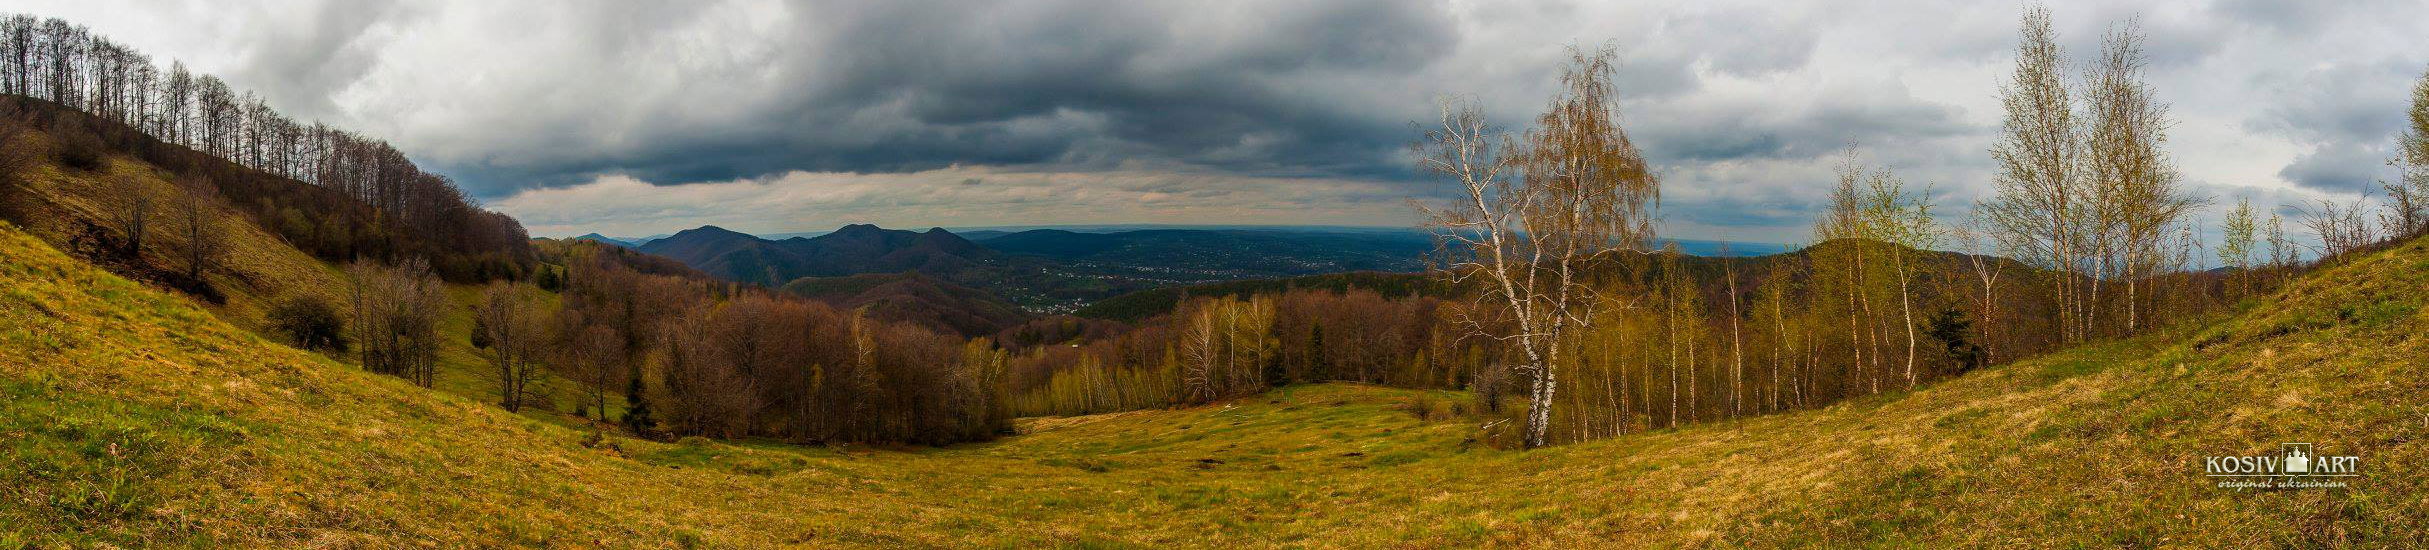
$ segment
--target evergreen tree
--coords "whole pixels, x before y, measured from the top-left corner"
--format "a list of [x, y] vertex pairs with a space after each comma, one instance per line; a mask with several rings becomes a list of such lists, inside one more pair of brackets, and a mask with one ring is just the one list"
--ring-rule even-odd
[[[643, 382], [640, 377], [636, 376], [630, 379], [626, 395], [627, 407], [621, 423], [634, 434], [645, 438], [654, 437], [657, 422], [643, 393]], [[604, 410], [600, 416], [604, 417]]]
[[1288, 385], [1291, 381], [1280, 355], [1276, 354], [1265, 357], [1263, 371], [1265, 382], [1268, 387], [1280, 387]]
[[1306, 365], [1302, 377], [1308, 381], [1320, 382], [1331, 380], [1330, 367], [1328, 363], [1323, 338], [1323, 329], [1320, 323], [1311, 324], [1307, 353]]
[[1948, 308], [1939, 312], [1932, 321], [1928, 334], [1942, 344], [1953, 364], [1953, 373], [1963, 373], [1979, 367], [1982, 362], [1982, 352], [1980, 346], [1970, 341], [1971, 327], [1972, 323], [1960, 308]]

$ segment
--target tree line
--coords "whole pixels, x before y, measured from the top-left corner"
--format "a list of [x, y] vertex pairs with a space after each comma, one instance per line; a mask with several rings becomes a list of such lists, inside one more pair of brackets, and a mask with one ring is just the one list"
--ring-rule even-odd
[[[559, 281], [558, 303], [551, 305], [536, 287], [519, 283], [493, 283], [476, 315], [499, 372], [501, 404], [512, 410], [528, 402], [537, 369], [551, 369], [582, 385], [589, 410], [602, 417], [614, 388], [626, 388], [624, 425], [642, 434], [775, 437], [807, 442], [896, 441], [937, 444], [987, 438], [1003, 430], [1008, 414], [999, 397], [1008, 355], [990, 342], [940, 334], [912, 324], [880, 322], [860, 310], [840, 310], [824, 303], [750, 285], [713, 281], [687, 268], [612, 246], [577, 241], [553, 243], [547, 252], [565, 271], [542, 279]], [[648, 410], [646, 418], [632, 418], [635, 410]]]
[[[315, 122], [307, 125], [278, 113], [252, 91], [237, 92], [216, 76], [192, 72], [179, 61], [160, 68], [149, 56], [66, 21], [19, 14], [0, 16], [0, 94], [15, 96], [18, 110], [45, 110], [39, 102], [89, 114], [90, 118], [43, 114], [66, 164], [94, 170], [107, 151], [128, 151], [215, 191], [228, 204], [250, 212], [262, 225], [309, 252], [338, 262], [364, 256], [391, 263], [422, 256], [447, 279], [463, 282], [524, 276], [531, 260], [525, 232], [512, 218], [482, 209], [445, 177], [423, 171], [390, 144]], [[124, 241], [140, 241], [139, 230], [120, 228]]]
[[[1466, 387], [1471, 376], [1463, 368], [1475, 362], [1454, 359], [1477, 346], [1460, 347], [1446, 338], [1435, 320], [1440, 300], [1418, 296], [1386, 297], [1372, 290], [1353, 288], [1340, 291], [1307, 289], [1189, 297], [1174, 310], [1131, 326], [1070, 333], [1026, 347], [998, 337], [1008, 352], [1003, 388], [1011, 416], [1061, 416], [1196, 404], [1243, 396], [1294, 383], [1340, 381], [1436, 388]], [[1054, 333], [1016, 327], [1005, 334]], [[1038, 323], [1055, 325], [1066, 321], [1049, 319]]]

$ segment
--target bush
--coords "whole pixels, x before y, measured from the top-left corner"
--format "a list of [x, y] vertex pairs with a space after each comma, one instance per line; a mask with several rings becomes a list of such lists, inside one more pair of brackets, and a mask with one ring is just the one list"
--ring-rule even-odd
[[344, 323], [339, 317], [334, 306], [324, 299], [313, 295], [295, 295], [279, 303], [269, 314], [271, 325], [276, 332], [298, 348], [317, 351], [322, 350], [342, 352], [349, 348], [344, 333]]
[[58, 124], [53, 131], [57, 141], [54, 153], [63, 165], [80, 170], [89, 171], [96, 171], [102, 168], [103, 162], [106, 157], [105, 146], [100, 137], [81, 125], [69, 124]]
[[1450, 419], [1460, 416], [1464, 407], [1431, 392], [1426, 392], [1409, 398], [1396, 407], [1423, 421], [1436, 421]]

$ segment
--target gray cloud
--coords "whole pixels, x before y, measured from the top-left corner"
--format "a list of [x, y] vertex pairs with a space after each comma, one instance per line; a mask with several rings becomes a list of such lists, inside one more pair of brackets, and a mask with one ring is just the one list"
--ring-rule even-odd
[[[1274, 221], [1335, 206], [1364, 223], [1411, 223], [1402, 199], [1445, 189], [1409, 169], [1404, 148], [1439, 94], [1474, 94], [1503, 125], [1521, 125], [1541, 107], [1567, 44], [1618, 50], [1626, 123], [1664, 176], [1668, 226], [1693, 236], [1798, 241], [1826, 190], [1835, 153], [1849, 144], [1938, 194], [1952, 216], [1989, 191], [1987, 148], [1999, 121], [1995, 90], [2006, 72], [2020, 5], [1953, 1], [1818, 5], [1750, 1], [1618, 3], [1548, 0], [1496, 3], [1265, 0], [1158, 3], [1084, 0], [887, 2], [809, 0], [301, 2], [262, 6], [27, 0], [21, 10], [70, 18], [164, 58], [179, 58], [261, 94], [279, 109], [382, 137], [538, 228], [621, 227], [702, 222], [775, 231], [815, 229], [867, 207], [908, 225], [954, 225], [1011, 211], [1049, 219], [1054, 201], [1084, 201], [1094, 222], [1172, 222], [1219, 207]], [[2415, 45], [2429, 6], [2399, 2], [2316, 4], [2190, 0], [2131, 5], [2085, 1], [2053, 5], [2064, 41], [2081, 60], [2113, 22], [2139, 15], [2152, 54], [2152, 82], [2176, 110], [2171, 149], [2190, 181], [2217, 194], [2293, 200], [2350, 192], [2377, 176], [2406, 86], [2429, 60]], [[656, 187], [676, 197], [762, 205], [742, 210], [701, 203], [659, 211], [610, 199]], [[854, 190], [847, 200], [806, 190], [821, 185]]]

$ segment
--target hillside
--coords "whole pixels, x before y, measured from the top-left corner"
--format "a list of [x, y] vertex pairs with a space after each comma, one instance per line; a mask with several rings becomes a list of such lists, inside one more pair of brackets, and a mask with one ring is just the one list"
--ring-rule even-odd
[[825, 277], [918, 270], [948, 274], [975, 268], [977, 264], [994, 256], [993, 252], [938, 228], [923, 232], [884, 229], [869, 225], [849, 225], [835, 232], [815, 237], [797, 237], [773, 241], [713, 226], [688, 230], [638, 246], [640, 251], [676, 259], [718, 277], [773, 286], [801, 277]]
[[597, 233], [591, 233], [580, 236], [574, 237], [568, 240], [584, 240], [603, 243], [626, 248], [635, 248], [634, 244], [625, 241], [607, 237]]
[[1417, 271], [1432, 243], [1418, 232], [1345, 232], [1254, 230], [1183, 230], [1157, 229], [1094, 233], [1044, 229], [1007, 233], [992, 230], [976, 241], [937, 227], [920, 232], [851, 224], [831, 233], [770, 239], [707, 225], [637, 245], [637, 250], [678, 260], [720, 278], [774, 287], [802, 277], [837, 277], [874, 273], [916, 272], [934, 279], [986, 291], [1035, 313], [1066, 312], [1106, 298], [1154, 288], [1224, 281], [1286, 277], [1350, 271]]
[[[96, 160], [89, 170], [60, 161], [57, 149], [84, 126], [108, 128], [109, 122], [17, 97], [1, 100], [22, 109], [17, 119], [0, 119], [0, 124], [21, 121], [34, 128], [9, 145], [51, 151], [25, 166], [12, 186], [0, 184], [0, 220], [87, 265], [105, 265], [115, 274], [140, 278], [152, 289], [177, 286], [159, 279], [173, 279], [190, 244], [184, 199], [190, 192], [177, 184], [181, 173], [155, 162], [179, 163], [187, 170], [233, 177], [220, 186], [261, 194], [258, 204], [273, 204], [321, 194], [312, 184], [254, 171], [131, 132], [113, 133], [114, 140], [91, 145]], [[202, 274], [208, 293], [194, 293], [197, 306], [231, 325], [262, 335], [269, 332], [269, 312], [283, 301], [310, 297], [342, 305], [354, 281], [341, 267], [302, 249], [295, 240], [275, 232], [224, 195], [194, 204], [204, 227], [226, 247]], [[446, 290], [452, 306], [439, 320], [439, 346], [434, 388], [478, 400], [494, 398], [497, 386], [489, 352], [470, 345], [473, 322], [469, 306], [479, 300], [480, 285], [450, 284]], [[148, 202], [153, 227], [140, 254], [127, 259], [96, 244], [117, 237], [113, 215]], [[545, 395], [553, 404], [526, 410], [531, 418], [573, 424], [574, 383], [549, 375]], [[334, 228], [334, 216], [320, 219]], [[689, 271], [679, 265], [657, 267]]]
[[867, 307], [871, 316], [882, 320], [911, 323], [936, 330], [971, 337], [991, 334], [1028, 320], [1030, 316], [1011, 304], [982, 291], [942, 281], [914, 272], [890, 274], [864, 274], [839, 277], [803, 278], [785, 284], [780, 290], [847, 309]]
[[851, 225], [823, 235], [770, 240], [713, 226], [692, 229], [639, 245], [636, 250], [677, 260], [718, 278], [775, 287], [803, 277], [837, 277], [873, 273], [917, 272], [938, 280], [985, 290], [1005, 300], [1031, 309], [1047, 309], [1145, 287], [1141, 283], [1100, 279], [1073, 274], [1045, 259], [1002, 255], [939, 228], [921, 232], [883, 229], [872, 225]]
[[1128, 267], [1170, 278], [1223, 279], [1262, 278], [1346, 271], [1379, 271], [1412, 272], [1424, 269], [1423, 257], [1435, 248], [1430, 236], [1416, 231], [1355, 233], [1310, 231], [1230, 230], [1140, 230], [1109, 233], [1083, 233], [1042, 228], [984, 239], [978, 243], [1009, 254], [1026, 254], [1109, 268]]
[[[1026, 421], [1028, 434], [988, 444], [909, 452], [609, 440], [622, 449], [583, 447], [579, 431], [505, 414], [483, 404], [364, 373], [248, 335], [189, 303], [85, 266], [12, 228], [0, 235], [0, 473], [0, 546], [298, 546], [1096, 546], [1470, 545], [1977, 546], [2406, 546], [2429, 542], [2416, 527], [2429, 519], [2429, 448], [2419, 436], [2429, 369], [2418, 288], [2429, 281], [2429, 241], [2418, 241], [2325, 269], [2212, 324], [2074, 349], [1969, 374], [1932, 387], [1805, 411], [1522, 452], [1478, 446], [1472, 422], [1420, 420], [1409, 411], [1443, 411], [1461, 396], [1345, 385], [1307, 386], [1205, 408]], [[2246, 491], [2216, 488], [2202, 473], [2202, 456], [2268, 453], [2289, 440], [2362, 460], [2350, 489]]]
[[[1446, 295], [1450, 290], [1430, 274], [1418, 273], [1360, 271], [1278, 278], [1239, 280], [1152, 288], [1094, 301], [1070, 313], [1078, 317], [1134, 322], [1172, 311], [1187, 296], [1223, 297], [1281, 292], [1293, 289], [1325, 290], [1339, 292], [1354, 288], [1368, 290], [1390, 297]], [[1677, 259], [1679, 265], [1703, 287], [1718, 292], [1725, 275], [1734, 269], [1746, 281], [1756, 280], [1775, 268], [1791, 272], [1810, 273], [1814, 255], [1852, 245], [1848, 241], [1830, 241], [1811, 246], [1769, 254], [1746, 256], [1709, 256], [1683, 252]], [[1949, 265], [1949, 272], [1955, 272], [1967, 256], [1958, 253], [1908, 250], [1918, 255], [1918, 263]], [[2036, 269], [2007, 258], [1981, 257], [2018, 277], [2032, 276]], [[1658, 276], [1658, 270], [1618, 271], [1623, 276], [1636, 278], [1641, 282]], [[1602, 269], [1617, 270], [1621, 267], [1602, 263]]]

